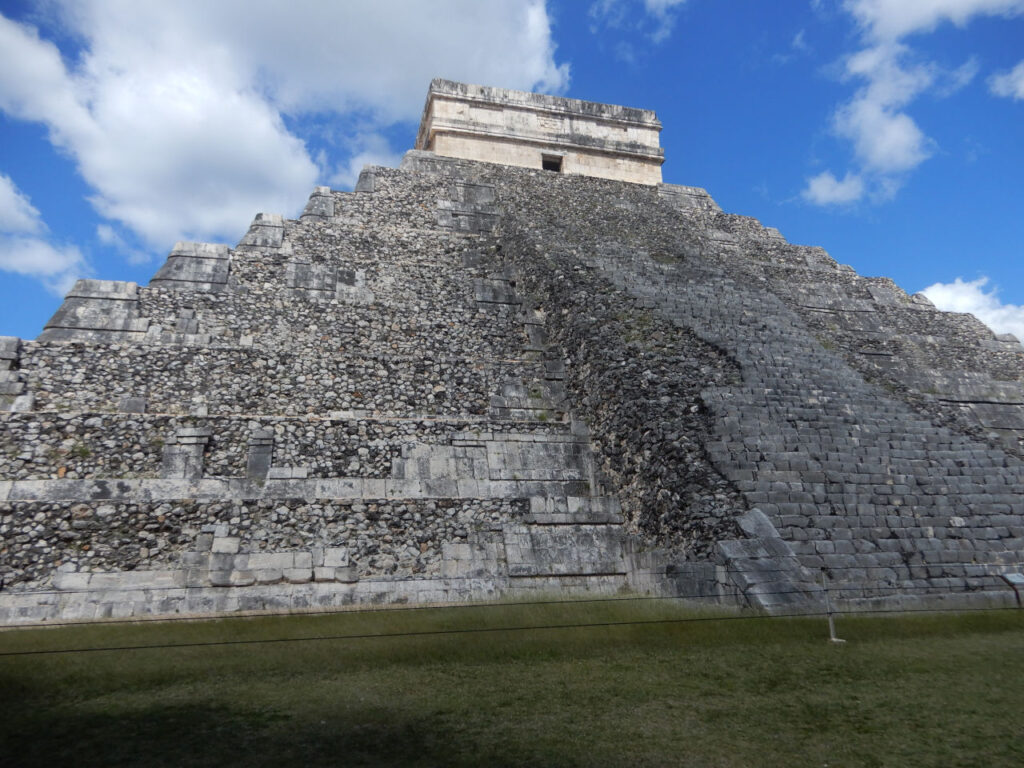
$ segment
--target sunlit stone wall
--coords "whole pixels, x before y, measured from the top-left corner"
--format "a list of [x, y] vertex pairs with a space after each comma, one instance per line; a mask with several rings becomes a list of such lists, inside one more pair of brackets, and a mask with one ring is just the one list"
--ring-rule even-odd
[[665, 156], [658, 143], [661, 125], [653, 111], [435, 79], [431, 84], [416, 144], [417, 149], [428, 150], [444, 156], [530, 168], [556, 170], [562, 173], [590, 176], [651, 185], [662, 182], [661, 167]]

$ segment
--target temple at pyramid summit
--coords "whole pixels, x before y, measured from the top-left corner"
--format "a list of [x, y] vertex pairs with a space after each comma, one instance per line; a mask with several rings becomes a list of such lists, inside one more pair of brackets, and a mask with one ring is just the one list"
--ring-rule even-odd
[[657, 184], [662, 181], [661, 168], [665, 156], [659, 142], [661, 125], [653, 111], [586, 102], [573, 99], [458, 83], [436, 79], [431, 84], [414, 148], [443, 156], [647, 184]]
[[886, 278], [861, 276], [817, 247], [793, 244], [755, 219], [723, 211], [704, 189], [662, 183], [658, 118], [653, 111], [437, 80], [430, 87], [417, 140], [398, 168], [366, 167], [351, 193], [316, 187], [299, 219], [261, 211], [238, 244], [178, 242], [148, 284], [80, 279], [36, 340], [0, 336], [0, 623], [9, 625], [124, 617], [330, 610], [345, 605], [481, 601], [537, 595], [651, 595], [786, 614], [820, 611], [826, 594], [842, 610], [1013, 606], [1024, 561], [1024, 347], [1012, 336], [995, 334], [971, 315], [940, 312], [923, 295], [908, 295]]

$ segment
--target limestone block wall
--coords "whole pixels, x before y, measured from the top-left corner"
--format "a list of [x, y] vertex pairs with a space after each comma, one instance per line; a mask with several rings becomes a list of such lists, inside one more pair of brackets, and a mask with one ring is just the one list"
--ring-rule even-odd
[[558, 172], [619, 180], [640, 184], [657, 184], [661, 182], [661, 159], [640, 160], [616, 150], [604, 151], [576, 147], [551, 141], [539, 141], [535, 144], [524, 144], [520, 138], [504, 139], [499, 137], [455, 134], [441, 134], [434, 137], [429, 149], [440, 155], [476, 161], [542, 170], [546, 158], [555, 158], [559, 165]]
[[541, 170], [546, 159], [556, 162], [560, 172], [645, 184], [660, 184], [663, 153], [659, 145], [660, 123], [651, 111], [595, 103], [510, 90], [434, 80], [429, 91], [415, 147], [444, 156]]

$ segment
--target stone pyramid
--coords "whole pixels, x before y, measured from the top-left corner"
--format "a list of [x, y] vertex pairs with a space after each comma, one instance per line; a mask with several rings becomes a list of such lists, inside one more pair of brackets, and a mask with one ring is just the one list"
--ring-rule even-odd
[[0, 338], [0, 623], [240, 611], [314, 610], [359, 603], [439, 603], [537, 594], [638, 593], [746, 605], [779, 613], [818, 609], [824, 572], [832, 599], [850, 608], [1015, 604], [1007, 580], [1024, 570], [1024, 350], [1014, 337], [996, 336], [972, 316], [941, 312], [885, 279], [861, 277], [817, 248], [791, 244], [752, 218], [724, 213], [704, 190], [660, 183], [659, 125], [651, 112], [435, 80], [416, 146], [397, 169], [366, 168], [352, 193], [317, 187], [299, 220], [259, 213], [238, 246], [179, 242], [148, 285], [81, 279], [36, 341]]

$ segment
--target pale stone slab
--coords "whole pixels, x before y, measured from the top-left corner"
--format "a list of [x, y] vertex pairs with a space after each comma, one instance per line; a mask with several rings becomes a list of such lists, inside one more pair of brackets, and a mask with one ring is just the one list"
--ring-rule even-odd
[[224, 537], [222, 538], [214, 538], [211, 549], [214, 554], [235, 554], [239, 551], [240, 543], [240, 539], [236, 537]]
[[435, 79], [431, 84], [415, 146], [416, 150], [429, 150], [443, 156], [599, 177], [652, 185], [660, 183], [664, 154], [659, 141], [661, 125], [653, 111], [587, 102], [565, 98]]
[[295, 584], [305, 583], [312, 580], [312, 568], [292, 568], [290, 569], [286, 569], [283, 573], [284, 579], [290, 583]]
[[338, 567], [349, 566], [350, 553], [348, 547], [341, 547], [339, 548], [325, 548], [323, 566]]

